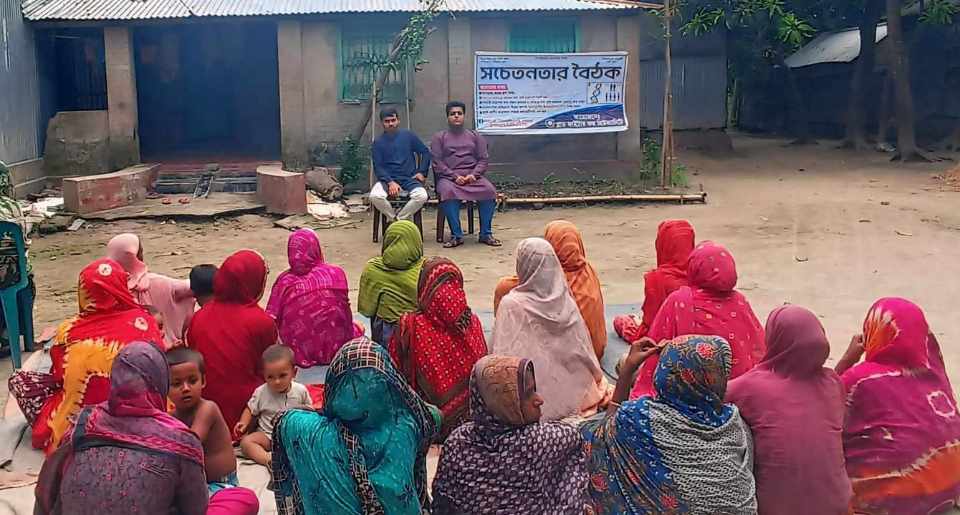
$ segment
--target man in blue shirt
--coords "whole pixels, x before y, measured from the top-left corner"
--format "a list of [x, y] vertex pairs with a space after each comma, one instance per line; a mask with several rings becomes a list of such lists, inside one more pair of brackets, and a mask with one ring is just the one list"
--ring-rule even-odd
[[[379, 112], [384, 132], [373, 144], [372, 155], [377, 182], [370, 191], [369, 200], [374, 207], [386, 216], [388, 223], [398, 220], [408, 220], [424, 206], [428, 199], [428, 195], [424, 185], [431, 162], [431, 152], [412, 131], [399, 128], [400, 120], [396, 108], [388, 107]], [[388, 198], [396, 198], [402, 190], [409, 193], [409, 199], [405, 206], [397, 214], [389, 203]], [[420, 157], [418, 163], [415, 156]]]

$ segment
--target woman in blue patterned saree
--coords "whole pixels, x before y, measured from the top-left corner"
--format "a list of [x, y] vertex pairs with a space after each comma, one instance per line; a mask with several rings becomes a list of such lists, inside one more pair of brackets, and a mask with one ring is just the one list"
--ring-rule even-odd
[[[757, 509], [753, 471], [752, 434], [734, 406], [723, 402], [731, 361], [731, 348], [722, 338], [710, 336], [682, 336], [666, 343], [662, 349], [654, 378], [655, 398], [647, 396], [610, 407], [605, 417], [592, 419], [583, 424], [582, 431], [586, 441], [589, 488], [594, 513], [601, 514], [755, 514]], [[657, 350], [652, 341], [644, 340], [633, 346], [621, 369], [614, 401], [621, 402], [627, 398], [633, 375], [645, 358]]]

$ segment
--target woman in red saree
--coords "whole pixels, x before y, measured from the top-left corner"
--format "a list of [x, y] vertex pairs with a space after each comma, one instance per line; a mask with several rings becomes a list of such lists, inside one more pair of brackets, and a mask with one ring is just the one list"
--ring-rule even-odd
[[657, 267], [644, 274], [644, 299], [642, 307], [642, 317], [635, 314], [621, 315], [614, 318], [614, 329], [620, 337], [629, 343], [635, 342], [646, 336], [666, 298], [673, 292], [682, 287], [688, 285], [687, 272], [689, 257], [695, 246], [695, 234], [692, 226], [687, 220], [667, 220], [660, 223], [655, 244], [657, 260]]
[[227, 258], [217, 272], [214, 281], [214, 298], [194, 315], [187, 336], [188, 345], [201, 353], [205, 358], [207, 385], [204, 390], [204, 397], [217, 403], [229, 428], [235, 427], [254, 390], [264, 382], [261, 370], [261, 357], [264, 350], [279, 340], [274, 320], [257, 304], [265, 290], [268, 269], [264, 259], [253, 250], [241, 250]]
[[[883, 298], [874, 303], [864, 322], [862, 337], [856, 337], [836, 368], [845, 388], [847, 411], [843, 431], [843, 443], [847, 471], [853, 484], [855, 513], [862, 514], [925, 515], [950, 511], [960, 496], [960, 423], [954, 391], [948, 378], [939, 344], [931, 332], [922, 310], [912, 302], [901, 298]], [[857, 364], [864, 352], [864, 361]]]
[[469, 380], [474, 364], [488, 352], [480, 321], [467, 304], [461, 271], [451, 260], [440, 257], [430, 258], [424, 265], [419, 276], [417, 311], [403, 315], [389, 343], [389, 352], [398, 370], [409, 384], [425, 401], [438, 407], [442, 414], [441, 441], [463, 422], [468, 410]]
[[[29, 409], [29, 404], [18, 398], [28, 418], [33, 417], [32, 436], [33, 446], [50, 454], [55, 450], [83, 407], [106, 401], [110, 392], [110, 374], [114, 359], [125, 345], [138, 341], [146, 341], [162, 346], [163, 337], [153, 318], [134, 299], [127, 286], [128, 275], [118, 262], [107, 259], [100, 259], [86, 266], [80, 273], [78, 289], [79, 315], [61, 324], [50, 352], [52, 365], [48, 380], [42, 384], [53, 387], [46, 392], [48, 396], [38, 411]], [[15, 394], [24, 389], [24, 385], [18, 384], [13, 386]], [[14, 376], [36, 378], [35, 374], [30, 376]]]
[[[689, 286], [682, 287], [669, 295], [659, 311], [647, 336], [657, 344], [685, 335], [717, 336], [726, 340], [732, 351], [730, 381], [750, 370], [761, 361], [766, 352], [764, 330], [746, 298], [735, 289], [738, 279], [735, 262], [731, 253], [721, 245], [706, 241], [697, 246], [690, 255], [687, 274]], [[637, 373], [637, 378], [630, 399], [653, 394], [653, 378], [660, 354], [654, 354], [645, 360]]]

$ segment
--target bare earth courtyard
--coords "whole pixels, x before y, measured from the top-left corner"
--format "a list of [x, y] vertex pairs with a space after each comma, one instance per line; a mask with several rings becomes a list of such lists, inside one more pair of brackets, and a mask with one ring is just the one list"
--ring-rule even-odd
[[[832, 343], [832, 358], [839, 358], [873, 301], [882, 296], [906, 296], [922, 306], [940, 342], [955, 391], [960, 383], [960, 323], [955, 302], [960, 294], [960, 193], [944, 189], [933, 176], [957, 165], [955, 161], [907, 165], [889, 163], [887, 154], [838, 151], [833, 141], [806, 147], [786, 147], [783, 140], [735, 137], [735, 154], [720, 158], [683, 152], [692, 185], [702, 184], [709, 195], [706, 205], [653, 204], [512, 210], [496, 215], [494, 230], [505, 246], [499, 250], [469, 242], [448, 252], [432, 240], [433, 211], [425, 215], [426, 255], [445, 254], [463, 268], [470, 304], [477, 311], [492, 310], [493, 288], [498, 277], [514, 273], [513, 251], [519, 239], [542, 235], [544, 224], [555, 219], [569, 219], [583, 231], [588, 256], [601, 277], [607, 305], [642, 302], [642, 273], [656, 264], [653, 243], [659, 221], [672, 218], [688, 218], [696, 229], [698, 240], [716, 240], [731, 249], [738, 263], [739, 285], [762, 321], [775, 306], [788, 302], [807, 306], [820, 316]], [[184, 278], [192, 265], [219, 262], [238, 248], [252, 248], [262, 253], [271, 267], [269, 285], [286, 266], [286, 230], [275, 227], [269, 216], [246, 215], [207, 223], [142, 221], [117, 222], [33, 239], [31, 251], [38, 289], [35, 322], [38, 331], [76, 313], [76, 280], [81, 267], [103, 255], [107, 239], [123, 231], [140, 234], [150, 270]], [[370, 216], [365, 213], [356, 228], [318, 230], [326, 260], [344, 267], [351, 284], [351, 301], [356, 308], [356, 289], [364, 262], [380, 250], [371, 240]], [[0, 492], [0, 514], [23, 513], [24, 495], [32, 501], [32, 487]], [[1, 407], [6, 401], [6, 378], [12, 369], [8, 359], [0, 361]], [[272, 503], [261, 512], [273, 513]]]

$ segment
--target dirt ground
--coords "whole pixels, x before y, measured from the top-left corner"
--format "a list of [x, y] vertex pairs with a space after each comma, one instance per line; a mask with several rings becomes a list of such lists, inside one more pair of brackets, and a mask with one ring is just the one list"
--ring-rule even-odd
[[[762, 320], [773, 307], [785, 302], [805, 305], [820, 314], [833, 344], [832, 357], [839, 357], [875, 298], [891, 295], [910, 297], [923, 307], [941, 343], [955, 385], [960, 384], [960, 320], [954, 303], [960, 293], [960, 193], [943, 188], [933, 176], [955, 166], [955, 161], [905, 165], [890, 163], [886, 154], [838, 151], [834, 142], [808, 147], [787, 147], [782, 140], [736, 136], [736, 154], [722, 158], [682, 153], [692, 187], [703, 186], [710, 196], [706, 205], [655, 204], [511, 210], [495, 217], [495, 233], [506, 244], [501, 250], [479, 245], [471, 238], [465, 246], [447, 252], [432, 240], [434, 212], [425, 215], [426, 255], [447, 254], [463, 268], [469, 298], [475, 309], [491, 309], [494, 281], [514, 271], [513, 251], [521, 238], [542, 235], [544, 224], [558, 218], [575, 222], [584, 234], [588, 256], [601, 276], [607, 304], [622, 304], [642, 301], [642, 273], [655, 265], [654, 239], [658, 222], [668, 218], [688, 218], [696, 228], [698, 240], [714, 240], [727, 246], [737, 259], [741, 288]], [[36, 314], [38, 330], [76, 312], [75, 284], [80, 268], [103, 253], [105, 242], [115, 234], [128, 231], [141, 234], [150, 270], [185, 278], [192, 264], [219, 263], [232, 252], [243, 247], [256, 249], [265, 256], [271, 268], [270, 283], [286, 266], [286, 230], [274, 227], [272, 217], [246, 215], [207, 223], [132, 221], [96, 225], [76, 232], [34, 238], [31, 250], [39, 291]], [[351, 297], [355, 307], [356, 289], [364, 261], [378, 253], [379, 247], [371, 242], [370, 215], [357, 228], [318, 230], [327, 260], [344, 267], [352, 285]]]

